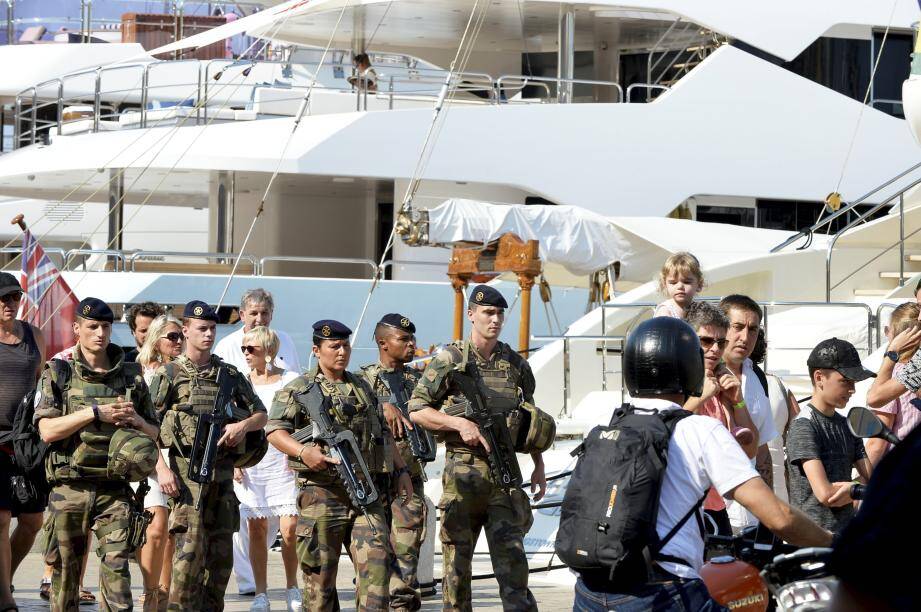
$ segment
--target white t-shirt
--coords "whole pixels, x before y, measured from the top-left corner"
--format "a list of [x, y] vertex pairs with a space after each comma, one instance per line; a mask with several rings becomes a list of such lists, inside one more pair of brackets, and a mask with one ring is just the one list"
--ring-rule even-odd
[[[656, 528], [658, 535], [663, 538], [705, 494], [712, 485], [722, 496], [758, 475], [739, 445], [722, 423], [709, 417], [694, 415], [683, 419], [676, 425], [668, 447], [668, 463], [662, 484]], [[703, 563], [704, 543], [696, 520], [692, 516], [663, 548], [660, 553], [687, 560], [693, 567], [669, 562], [658, 562], [666, 571], [683, 578], [699, 578], [698, 572]], [[677, 409], [681, 407], [666, 400], [635, 398], [631, 401], [635, 407], [660, 410]]]
[[[250, 369], [241, 350], [244, 333], [242, 326], [224, 338], [216, 346], [214, 353], [224, 361], [237, 368], [244, 374], [248, 374]], [[298, 374], [301, 370], [296, 347], [290, 335], [283, 331], [272, 328], [279, 338], [280, 344], [279, 352], [276, 358], [275, 363], [278, 368]]]
[[753, 372], [751, 359], [746, 359], [743, 364], [742, 371], [742, 391], [745, 402], [753, 422], [758, 430], [759, 438], [759, 446], [766, 444], [778, 437], [779, 433], [776, 428], [770, 401], [766, 394], [758, 376]]

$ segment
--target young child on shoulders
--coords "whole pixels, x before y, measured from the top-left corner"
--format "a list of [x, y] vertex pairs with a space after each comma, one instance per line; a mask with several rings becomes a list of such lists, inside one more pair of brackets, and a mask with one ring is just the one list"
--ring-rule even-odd
[[686, 319], [687, 312], [696, 294], [702, 290], [704, 283], [704, 279], [698, 259], [692, 254], [688, 252], [677, 252], [668, 257], [664, 264], [659, 276], [659, 285], [660, 291], [669, 298], [656, 307], [654, 316], [666, 316], [682, 319]]

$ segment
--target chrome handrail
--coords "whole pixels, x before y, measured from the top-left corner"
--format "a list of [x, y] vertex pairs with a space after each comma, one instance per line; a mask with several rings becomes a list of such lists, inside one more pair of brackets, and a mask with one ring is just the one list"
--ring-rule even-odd
[[378, 276], [378, 265], [370, 259], [353, 258], [318, 257], [300, 256], [282, 256], [269, 256], [263, 257], [258, 261], [259, 269], [259, 275], [264, 275], [265, 263], [269, 262], [319, 263], [348, 264], [357, 265], [363, 265], [369, 268], [374, 278]]
[[635, 83], [628, 86], [626, 94], [626, 103], [632, 103], [632, 93], [635, 89], [658, 90], [669, 91], [670, 87], [665, 85], [644, 83]]
[[[572, 399], [571, 384], [570, 344], [573, 340], [602, 342], [601, 364], [602, 390], [607, 390], [608, 375], [617, 371], [607, 369], [606, 361], [609, 350], [606, 345], [610, 342], [625, 342], [635, 321], [629, 323], [625, 333], [612, 335], [603, 334], [573, 334], [530, 336], [532, 342], [542, 342], [563, 341], [563, 414], [568, 414], [568, 409]], [[874, 326], [878, 326], [879, 318], [867, 304], [852, 302], [779, 301], [758, 301], [764, 315], [762, 323], [766, 338], [769, 330], [769, 321], [771, 309], [781, 307], [851, 308], [865, 311], [867, 315], [866, 347], [857, 347], [869, 354], [874, 350]], [[632, 303], [605, 303], [600, 306], [601, 314], [600, 326], [605, 329], [605, 314], [606, 310], [655, 308], [656, 302], [636, 302]], [[770, 347], [771, 351], [787, 350], [806, 351], [813, 347], [785, 346], [787, 347]], [[722, 298], [708, 297], [699, 301], [717, 302]], [[768, 358], [766, 354], [763, 368], [768, 371]], [[879, 344], [879, 333], [877, 329], [877, 348]]]
[[442, 262], [422, 261], [402, 260], [385, 260], [380, 267], [382, 274], [385, 273], [387, 268], [398, 265], [408, 265], [406, 266], [414, 265], [440, 267], [445, 267], [448, 265], [448, 261]]
[[[210, 252], [190, 252], [168, 251], [135, 251], [126, 256], [126, 262], [130, 267], [130, 272], [135, 272], [135, 264], [138, 259], [146, 259], [156, 257], [178, 257], [191, 258], [222, 259], [234, 261], [239, 255], [232, 253]], [[254, 256], [244, 254], [239, 256], [242, 261], [243, 260], [250, 262], [253, 266], [253, 274], [258, 275], [259, 267], [259, 263]]]
[[556, 83], [558, 90], [561, 83], [572, 84], [580, 84], [612, 87], [618, 91], [618, 102], [624, 102], [624, 93], [623, 89], [619, 83], [611, 81], [606, 81], [582, 79], [565, 79], [554, 77], [542, 77], [518, 75], [502, 75], [496, 81], [496, 90], [500, 92], [503, 81], [510, 80], [525, 80], [532, 81], [536, 83]]
[[[114, 272], [119, 272], [119, 261], [121, 264], [121, 271], [125, 271], [125, 261], [126, 259], [124, 251], [109, 249], [71, 249], [66, 252], [63, 265], [64, 269], [68, 269], [73, 259], [78, 256], [83, 255], [100, 255], [114, 258], [115, 262]], [[86, 260], [83, 264], [84, 271], [86, 269]]]
[[[66, 260], [66, 253], [63, 248], [53, 247], [43, 247], [44, 253], [51, 255], [55, 255], [61, 258], [61, 264], [59, 269], [62, 269]], [[14, 254], [21, 255], [22, 251], [22, 247], [4, 247], [0, 249], [0, 254]]]
[[[797, 232], [770, 250], [771, 253], [778, 252], [801, 238], [809, 236], [821, 227], [828, 224], [839, 217], [850, 212], [857, 206], [861, 204], [898, 180], [921, 168], [921, 162], [918, 162], [906, 170], [900, 173], [853, 201], [835, 211], [830, 215], [819, 220], [809, 228]], [[917, 180], [912, 186], [897, 192], [885, 200], [886, 202], [891, 201], [894, 197], [918, 184]], [[858, 215], [858, 219], [862, 218], [863, 215]]]

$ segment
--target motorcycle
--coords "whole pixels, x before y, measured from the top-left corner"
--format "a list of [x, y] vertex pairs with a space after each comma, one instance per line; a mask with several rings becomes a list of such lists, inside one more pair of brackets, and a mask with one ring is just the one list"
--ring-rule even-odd
[[[707, 541], [708, 561], [701, 570], [700, 574], [711, 595], [717, 602], [733, 611], [762, 612], [777, 610], [784, 612], [812, 612], [829, 608], [838, 581], [827, 568], [832, 549], [815, 547], [801, 549], [778, 541], [769, 530], [760, 525], [744, 529], [736, 536], [708, 536]], [[863, 407], [853, 407], [848, 414], [847, 421], [851, 434], [861, 438], [881, 438], [898, 445], [899, 439], [871, 411]], [[853, 484], [850, 494], [854, 500], [864, 499], [865, 485]], [[714, 554], [725, 548], [725, 554]]]

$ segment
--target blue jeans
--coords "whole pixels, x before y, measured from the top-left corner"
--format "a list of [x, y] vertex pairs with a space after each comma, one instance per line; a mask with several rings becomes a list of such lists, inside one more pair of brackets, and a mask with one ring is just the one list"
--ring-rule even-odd
[[622, 612], [671, 611], [704, 612], [728, 611], [711, 598], [704, 583], [700, 579], [687, 580], [677, 579], [670, 581], [653, 582], [630, 594], [617, 594], [591, 591], [579, 577], [576, 584], [573, 612], [606, 612], [613, 611]]

